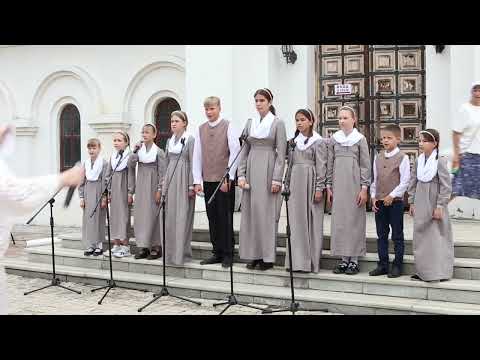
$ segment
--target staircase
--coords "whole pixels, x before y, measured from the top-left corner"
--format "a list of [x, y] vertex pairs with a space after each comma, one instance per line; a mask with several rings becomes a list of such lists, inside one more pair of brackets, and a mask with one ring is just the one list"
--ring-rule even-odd
[[[368, 272], [377, 266], [376, 239], [371, 236], [367, 237], [367, 255], [360, 259], [360, 273], [354, 276], [333, 274], [331, 270], [338, 261], [338, 257], [330, 255], [330, 238], [326, 233], [320, 274], [295, 274], [296, 299], [306, 308], [325, 308], [334, 313], [353, 314], [480, 314], [480, 242], [466, 239], [455, 241], [455, 257], [454, 280], [440, 283], [426, 283], [409, 279], [414, 270], [411, 238], [405, 241], [405, 256], [404, 275], [392, 280], [385, 276], [369, 277]], [[199, 265], [200, 260], [209, 256], [212, 250], [207, 230], [198, 229], [194, 231], [192, 246], [193, 261], [182, 266], [166, 266], [167, 283], [172, 294], [196, 298], [215, 299], [224, 299], [230, 291], [230, 272], [219, 265]], [[234, 263], [234, 288], [238, 299], [249, 303], [276, 306], [288, 306], [290, 300], [289, 275], [283, 267], [286, 239], [285, 234], [280, 234], [277, 243], [277, 259], [275, 268], [266, 271], [248, 270], [243, 263]], [[59, 235], [62, 244], [55, 249], [56, 273], [61, 280], [103, 286], [109, 277], [109, 262], [107, 257], [84, 257], [79, 233]], [[136, 260], [132, 257], [112, 260], [115, 280], [118, 284], [142, 290], [158, 291], [162, 283], [162, 260]], [[26, 248], [26, 255], [14, 258], [7, 258], [2, 262], [8, 273], [30, 277], [51, 278], [51, 246]], [[131, 241], [133, 253], [135, 249], [135, 238]], [[238, 232], [235, 237], [238, 244]]]

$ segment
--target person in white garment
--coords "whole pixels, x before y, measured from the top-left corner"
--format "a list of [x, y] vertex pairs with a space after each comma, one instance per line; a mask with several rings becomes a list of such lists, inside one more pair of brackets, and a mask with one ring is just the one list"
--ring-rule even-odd
[[15, 128], [11, 125], [0, 125], [0, 315], [4, 315], [8, 313], [7, 304], [7, 295], [6, 276], [1, 261], [9, 245], [10, 239], [10, 232], [15, 222], [20, 223], [37, 208], [38, 208], [56, 193], [60, 188], [67, 186], [78, 186], [84, 177], [85, 173], [82, 167], [75, 167], [60, 174], [27, 178], [18, 178], [11, 172], [5, 160], [8, 156], [13, 155], [15, 142]]

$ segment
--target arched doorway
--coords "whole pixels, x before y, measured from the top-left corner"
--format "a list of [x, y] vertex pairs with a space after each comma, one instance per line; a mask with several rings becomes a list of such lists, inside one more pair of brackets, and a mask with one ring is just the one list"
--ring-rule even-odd
[[68, 104], [61, 110], [60, 121], [60, 171], [64, 171], [74, 166], [81, 158], [81, 147], [80, 124], [80, 114], [76, 106], [72, 104]]
[[180, 110], [180, 106], [176, 100], [172, 98], [165, 98], [159, 102], [156, 106], [154, 113], [154, 118], [155, 124], [157, 128], [157, 136], [155, 141], [158, 146], [165, 150], [167, 140], [171, 137], [170, 120], [170, 116], [173, 111]]

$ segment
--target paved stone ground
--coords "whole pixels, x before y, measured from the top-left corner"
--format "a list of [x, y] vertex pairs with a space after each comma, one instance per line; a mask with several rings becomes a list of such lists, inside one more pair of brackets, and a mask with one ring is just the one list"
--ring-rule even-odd
[[[137, 309], [146, 304], [152, 299], [154, 293], [121, 289], [115, 289], [111, 290], [100, 305], [97, 304], [106, 290], [100, 290], [94, 293], [90, 291], [97, 286], [65, 282], [61, 285], [83, 292], [79, 295], [59, 287], [53, 287], [24, 296], [24, 292], [33, 290], [49, 284], [50, 280], [29, 278], [7, 274], [9, 305], [9, 314], [18, 315], [217, 315], [224, 307], [213, 308], [213, 304], [222, 300], [191, 299], [201, 302], [200, 306], [169, 297], [162, 298], [148, 307], [139, 314]], [[260, 311], [240, 306], [233, 306], [227, 310], [226, 315], [260, 315]], [[326, 315], [325, 313], [317, 312], [312, 313], [298, 312], [298, 315], [307, 314]], [[265, 305], [251, 304], [261, 308], [266, 308]], [[276, 315], [288, 315], [291, 313], [281, 313]]]

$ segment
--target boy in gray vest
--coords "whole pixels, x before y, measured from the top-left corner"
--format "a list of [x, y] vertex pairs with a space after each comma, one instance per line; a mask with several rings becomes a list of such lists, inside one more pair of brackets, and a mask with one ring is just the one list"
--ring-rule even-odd
[[[374, 174], [374, 179], [370, 190], [372, 202], [372, 208], [375, 213], [375, 217], [378, 240], [377, 239], [379, 261], [376, 269], [370, 271], [369, 276], [377, 276], [387, 274], [389, 278], [399, 277], [402, 273], [404, 249], [404, 242], [403, 225], [404, 209], [403, 196], [408, 187], [410, 178], [410, 163], [408, 157], [397, 147], [401, 140], [401, 128], [397, 125], [392, 124], [386, 126], [381, 130], [382, 142], [384, 149], [375, 157], [373, 166]], [[391, 270], [389, 272], [389, 262], [388, 241], [390, 226], [392, 229], [392, 240], [394, 244], [395, 258], [393, 262]]]
[[239, 137], [230, 122], [220, 116], [221, 107], [220, 98], [211, 96], [204, 101], [205, 113], [208, 120], [199, 126], [195, 136], [195, 146], [194, 144], [192, 171], [196, 194], [204, 193], [209, 226], [210, 240], [213, 246], [213, 254], [210, 258], [202, 260], [201, 264], [207, 264], [222, 263], [222, 267], [229, 267], [233, 260], [231, 255], [233, 236], [233, 214], [235, 198], [234, 182], [238, 160], [230, 168], [228, 179], [223, 183], [211, 204], [207, 203], [225, 173], [226, 168], [233, 160], [240, 149]]

